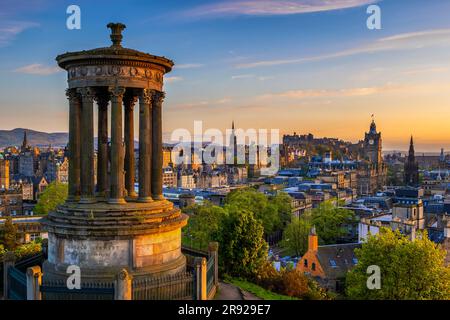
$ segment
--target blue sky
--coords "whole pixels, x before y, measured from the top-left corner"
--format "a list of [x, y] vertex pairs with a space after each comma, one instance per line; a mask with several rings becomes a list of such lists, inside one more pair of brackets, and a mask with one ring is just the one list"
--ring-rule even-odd
[[[66, 75], [56, 67], [54, 58], [60, 53], [110, 45], [109, 31], [105, 26], [110, 21], [126, 23], [123, 46], [171, 58], [176, 62], [175, 70], [166, 76], [167, 97], [164, 112], [164, 130], [167, 135], [176, 128], [192, 128], [194, 120], [204, 120], [204, 128], [227, 129], [233, 118], [240, 128], [278, 128], [283, 133], [295, 132], [304, 133], [311, 132], [319, 136], [334, 136], [354, 141], [360, 139], [368, 128], [371, 114], [375, 114], [379, 129], [383, 132], [385, 149], [406, 149], [410, 135], [414, 134], [419, 151], [438, 151], [441, 146], [450, 149], [450, 128], [448, 124], [450, 111], [450, 0], [336, 0], [332, 1], [308, 0], [278, 1], [274, 0], [224, 1], [51, 1], [47, 0], [27, 1], [0, 0], [0, 129], [25, 127], [46, 131], [67, 131], [67, 105], [65, 97]], [[368, 30], [366, 26], [366, 9], [373, 2], [381, 7], [382, 30]], [[67, 30], [66, 25], [66, 9], [71, 3], [81, 7], [81, 30]]]

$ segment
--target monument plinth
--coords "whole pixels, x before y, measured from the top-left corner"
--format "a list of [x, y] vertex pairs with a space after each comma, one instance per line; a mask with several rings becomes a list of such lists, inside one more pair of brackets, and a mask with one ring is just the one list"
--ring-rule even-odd
[[[56, 58], [59, 66], [68, 72], [69, 126], [69, 196], [66, 203], [48, 215], [46, 223], [49, 236], [49, 247], [48, 260], [44, 265], [44, 279], [67, 279], [67, 266], [76, 265], [80, 267], [83, 280], [113, 280], [117, 273], [125, 268], [134, 277], [148, 277], [185, 271], [186, 260], [181, 251], [181, 228], [187, 223], [187, 217], [162, 196], [162, 134], [163, 76], [173, 68], [173, 62], [165, 58], [122, 47], [122, 35], [125, 25], [118, 23], [110, 23], [112, 46], [103, 48], [62, 54]], [[139, 110], [139, 159], [135, 159], [134, 146], [134, 109], [137, 102]], [[98, 139], [97, 170], [94, 165], [94, 106], [98, 109]], [[135, 191], [135, 162], [139, 161], [138, 172], [139, 189]], [[109, 136], [108, 117], [111, 124]]]

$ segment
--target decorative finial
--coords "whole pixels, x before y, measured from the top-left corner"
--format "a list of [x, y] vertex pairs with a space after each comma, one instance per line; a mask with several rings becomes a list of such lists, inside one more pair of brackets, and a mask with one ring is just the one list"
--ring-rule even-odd
[[120, 47], [121, 47], [121, 43], [123, 36], [122, 37], [122, 32], [126, 27], [127, 26], [121, 23], [110, 23], [106, 26], [111, 29], [111, 33], [110, 37], [113, 44], [113, 46]]

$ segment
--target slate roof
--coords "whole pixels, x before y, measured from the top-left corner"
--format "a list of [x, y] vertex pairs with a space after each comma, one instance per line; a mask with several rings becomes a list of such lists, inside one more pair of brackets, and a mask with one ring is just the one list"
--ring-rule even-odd
[[357, 243], [353, 243], [349, 244], [341, 244], [318, 246], [317, 257], [323, 270], [327, 279], [337, 279], [345, 276], [345, 275], [351, 268], [355, 266], [357, 262], [356, 258], [354, 254], [354, 250], [361, 247], [361, 244]]

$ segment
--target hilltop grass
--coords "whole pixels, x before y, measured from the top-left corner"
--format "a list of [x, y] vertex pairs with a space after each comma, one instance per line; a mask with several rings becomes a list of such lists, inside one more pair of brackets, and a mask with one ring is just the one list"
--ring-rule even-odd
[[242, 279], [234, 278], [228, 278], [223, 281], [236, 286], [243, 290], [247, 291], [264, 300], [300, 300], [297, 298], [288, 296], [275, 293], [265, 289], [255, 284]]

